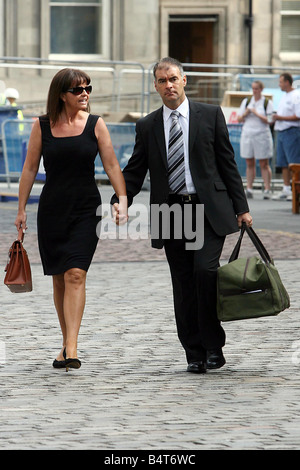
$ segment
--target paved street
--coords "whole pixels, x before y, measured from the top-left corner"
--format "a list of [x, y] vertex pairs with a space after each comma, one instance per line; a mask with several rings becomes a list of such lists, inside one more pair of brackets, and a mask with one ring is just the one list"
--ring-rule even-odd
[[[87, 302], [79, 340], [79, 352], [83, 367], [76, 371], [53, 370], [52, 362], [61, 346], [58, 323], [53, 307], [51, 279], [43, 276], [38, 254], [36, 236], [36, 203], [28, 206], [28, 230], [24, 243], [32, 263], [34, 291], [28, 294], [12, 294], [4, 285], [0, 285], [0, 382], [0, 449], [86, 449], [112, 451], [122, 450], [135, 451], [143, 449], [148, 451], [171, 450], [178, 455], [185, 451], [246, 449], [253, 450], [295, 450], [300, 448], [300, 345], [299, 319], [300, 305], [299, 271], [300, 267], [300, 215], [292, 215], [290, 202], [263, 201], [258, 191], [250, 204], [255, 229], [273, 257], [291, 298], [291, 308], [276, 317], [228, 323], [224, 325], [228, 337], [224, 352], [228, 363], [223, 368], [200, 376], [186, 373], [185, 356], [176, 336], [169, 271], [162, 251], [151, 249], [149, 240], [127, 240], [101, 239], [87, 280]], [[0, 268], [4, 267], [8, 249], [15, 235], [13, 224], [16, 212], [16, 201], [0, 203]], [[227, 238], [221, 262], [226, 262], [236, 239], [235, 234]], [[150, 193], [143, 191], [135, 201], [147, 207]], [[100, 190], [105, 203], [109, 201], [111, 189], [106, 185]], [[246, 238], [241, 254], [256, 252]]]

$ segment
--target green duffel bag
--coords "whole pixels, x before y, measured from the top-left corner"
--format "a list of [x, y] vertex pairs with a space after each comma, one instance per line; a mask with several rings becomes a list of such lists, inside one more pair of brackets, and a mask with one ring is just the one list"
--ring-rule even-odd
[[[252, 228], [243, 224], [241, 229], [240, 236], [227, 264], [219, 268], [217, 274], [217, 312], [219, 320], [224, 321], [222, 322], [276, 315], [290, 306], [290, 301], [289, 296], [282, 282], [278, 271], [264, 246]], [[245, 232], [246, 231], [261, 257], [255, 256], [247, 258], [238, 258], [242, 239]]]

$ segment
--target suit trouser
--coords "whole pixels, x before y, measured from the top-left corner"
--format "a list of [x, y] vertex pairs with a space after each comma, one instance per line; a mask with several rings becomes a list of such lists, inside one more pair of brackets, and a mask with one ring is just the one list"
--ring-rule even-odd
[[[214, 232], [206, 218], [204, 218], [204, 244], [202, 248], [197, 250], [186, 250], [186, 240], [184, 236], [180, 239], [174, 239], [171, 234], [170, 240], [165, 240], [164, 246], [171, 274], [173, 289], [174, 306], [178, 337], [186, 353], [187, 362], [206, 360], [206, 350], [224, 347], [225, 341], [225, 333], [217, 317], [216, 304], [216, 288], [217, 270], [225, 239]], [[193, 222], [195, 225], [195, 211], [193, 206]]]

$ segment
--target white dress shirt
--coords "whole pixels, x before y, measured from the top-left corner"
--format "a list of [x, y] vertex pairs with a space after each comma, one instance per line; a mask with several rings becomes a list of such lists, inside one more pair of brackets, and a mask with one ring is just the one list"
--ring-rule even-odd
[[[187, 97], [183, 102], [176, 110], [180, 114], [179, 118], [179, 122], [181, 126], [183, 132], [184, 148], [185, 174], [186, 188], [180, 191], [180, 194], [192, 194], [197, 193], [193, 183], [190, 171], [189, 164], [189, 144], [188, 146], [189, 138], [189, 103]], [[169, 134], [172, 121], [171, 114], [174, 110], [170, 109], [165, 105], [163, 105], [163, 114], [164, 128], [166, 147], [168, 152]]]

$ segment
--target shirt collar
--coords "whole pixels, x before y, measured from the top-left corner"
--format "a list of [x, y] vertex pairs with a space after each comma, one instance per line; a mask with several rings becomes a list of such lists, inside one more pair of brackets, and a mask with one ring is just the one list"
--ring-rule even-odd
[[[189, 110], [189, 105], [187, 97], [185, 99], [176, 110], [177, 111], [185, 118], [187, 118]], [[174, 110], [173, 110], [169, 108], [165, 105], [163, 105], [163, 110], [164, 120], [167, 121]]]

